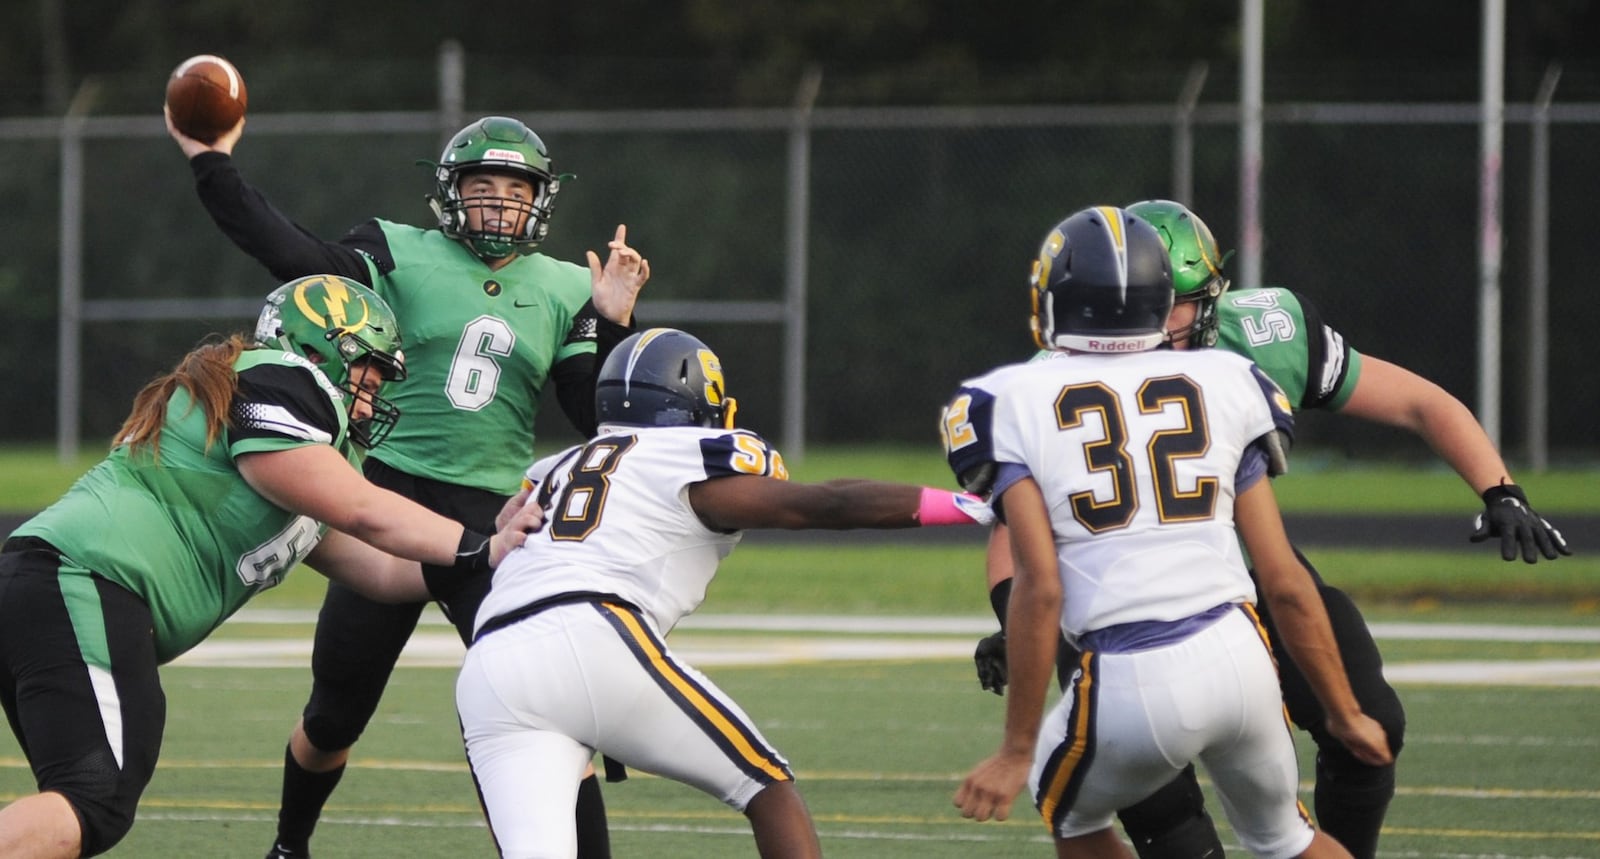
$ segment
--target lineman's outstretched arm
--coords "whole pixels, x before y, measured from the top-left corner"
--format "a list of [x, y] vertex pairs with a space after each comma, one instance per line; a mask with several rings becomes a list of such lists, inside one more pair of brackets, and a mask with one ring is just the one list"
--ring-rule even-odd
[[1486, 508], [1477, 520], [1473, 543], [1499, 537], [1504, 561], [1514, 560], [1519, 553], [1527, 563], [1535, 563], [1541, 554], [1549, 560], [1570, 552], [1561, 533], [1532, 509], [1522, 489], [1515, 485], [1501, 455], [1467, 406], [1435, 383], [1403, 367], [1371, 356], [1364, 356], [1363, 371], [1350, 398], [1339, 412], [1408, 430], [1425, 440], [1481, 498]]
[[458, 523], [439, 515], [402, 496], [372, 484], [329, 445], [308, 445], [297, 448], [241, 454], [236, 461], [241, 475], [256, 492], [283, 509], [308, 516], [389, 554], [439, 567], [470, 567], [474, 562], [486, 570], [493, 567], [543, 521], [540, 509], [531, 505], [509, 519], [504, 529], [494, 535], [475, 534]]
[[1501, 455], [1467, 406], [1437, 384], [1401, 366], [1367, 355], [1362, 355], [1362, 372], [1353, 392], [1339, 413], [1353, 416], [1407, 430], [1420, 437], [1461, 476], [1477, 495], [1503, 483], [1513, 482]]
[[721, 476], [689, 485], [689, 502], [702, 523], [715, 530], [732, 531], [754, 528], [799, 529], [892, 529], [934, 525], [990, 524], [994, 514], [975, 496], [918, 486], [859, 479], [841, 479], [809, 484], [752, 475]]

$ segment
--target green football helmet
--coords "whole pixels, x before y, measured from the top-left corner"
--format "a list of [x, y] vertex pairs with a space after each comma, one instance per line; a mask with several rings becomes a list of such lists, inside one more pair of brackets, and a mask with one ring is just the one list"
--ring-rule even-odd
[[[548, 233], [554, 201], [560, 187], [560, 177], [553, 172], [551, 160], [541, 139], [522, 122], [508, 117], [490, 116], [478, 120], [462, 129], [449, 141], [434, 168], [436, 187], [429, 199], [443, 234], [464, 243], [472, 252], [486, 261], [532, 252]], [[502, 196], [463, 198], [459, 190], [462, 175], [479, 171], [501, 172], [527, 180], [533, 187], [533, 200], [518, 200]], [[520, 232], [514, 235], [469, 227], [468, 211], [476, 209], [518, 212], [527, 216]]]
[[[351, 366], [365, 362], [378, 369], [385, 381], [398, 381], [406, 378], [399, 325], [391, 308], [373, 290], [357, 282], [335, 275], [314, 275], [287, 282], [270, 293], [260, 313], [254, 335], [258, 344], [303, 356], [317, 365], [349, 400], [349, 438], [368, 450], [383, 442], [399, 419], [399, 409], [380, 395], [362, 390], [352, 384]], [[356, 419], [353, 412], [358, 401], [368, 402], [373, 410], [370, 418]]]
[[1188, 338], [1195, 346], [1213, 346], [1218, 338], [1218, 300], [1231, 284], [1221, 271], [1227, 256], [1221, 253], [1211, 230], [1198, 216], [1181, 203], [1167, 200], [1146, 200], [1127, 206], [1126, 210], [1155, 227], [1167, 247], [1171, 262], [1177, 303], [1201, 302], [1194, 321], [1186, 330], [1169, 333], [1169, 341], [1180, 342]]

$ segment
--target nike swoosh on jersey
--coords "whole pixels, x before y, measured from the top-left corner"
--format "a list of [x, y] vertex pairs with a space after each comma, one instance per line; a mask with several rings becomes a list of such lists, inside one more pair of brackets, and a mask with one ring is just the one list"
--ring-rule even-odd
[[530, 308], [538, 306], [538, 302], [533, 302], [525, 303], [515, 300], [513, 302], [513, 306], [517, 308]]

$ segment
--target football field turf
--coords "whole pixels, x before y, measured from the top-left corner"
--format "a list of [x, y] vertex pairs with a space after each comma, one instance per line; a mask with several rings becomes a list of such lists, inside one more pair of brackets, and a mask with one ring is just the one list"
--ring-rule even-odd
[[[1550, 564], [1502, 563], [1496, 547], [1465, 544], [1472, 511], [1454, 475], [1435, 471], [1367, 474], [1313, 464], [1280, 481], [1286, 512], [1450, 513], [1450, 545], [1394, 548], [1349, 524], [1332, 549], [1313, 545], [1306, 551], [1328, 579], [1351, 592], [1372, 622], [1409, 716], [1406, 745], [1380, 855], [1397, 859], [1576, 859], [1600, 854], [1600, 561], [1577, 514], [1596, 515], [1593, 470], [1539, 475], [1530, 484], [1541, 510], [1567, 529], [1578, 553]], [[995, 628], [983, 594], [979, 539], [934, 543], [921, 533], [909, 543], [859, 545], [830, 535], [810, 546], [747, 545], [725, 561], [704, 608], [670, 638], [674, 647], [737, 699], [794, 766], [829, 856], [880, 859], [1051, 856], [1044, 826], [1023, 799], [1005, 824], [963, 821], [949, 801], [966, 770], [996, 747], [1004, 701], [978, 689], [969, 657], [975, 640]], [[273, 834], [284, 742], [309, 689], [309, 640], [323, 580], [304, 570], [254, 602], [195, 653], [162, 671], [170, 709], [163, 755], [132, 832], [112, 856], [261, 857]], [[318, 830], [313, 846], [318, 858], [493, 856], [462, 755], [453, 704], [453, 680], [461, 646], [443, 624], [425, 627], [414, 641]], [[616, 857], [752, 857], [753, 843], [743, 817], [687, 787], [636, 773], [627, 782], [604, 786]], [[868, 450], [813, 457], [798, 480], [853, 475], [945, 485], [949, 479], [936, 455]], [[10, 510], [32, 510], [50, 502], [81, 469], [55, 466], [48, 451], [13, 457], [0, 448]], [[0, 731], [0, 803], [32, 791], [32, 778], [10, 733]], [[1311, 802], [1311, 745], [1299, 734], [1303, 802]], [[1213, 798], [1208, 803], [1232, 855], [1242, 855]], [[858, 631], [861, 617], [894, 616]], [[856, 622], [820, 621], [843, 612]]]
[[[1043, 825], [1023, 799], [1008, 822], [979, 824], [961, 819], [949, 799], [968, 767], [992, 750], [1000, 733], [1003, 699], [978, 690], [967, 653], [993, 620], [980, 615], [936, 618], [710, 615], [692, 618], [671, 639], [682, 657], [699, 665], [743, 705], [794, 766], [829, 856], [871, 859], [1051, 855]], [[1600, 730], [1600, 637], [1590, 612], [1556, 607], [1520, 609], [1513, 605], [1495, 609], [1496, 625], [1442, 623], [1483, 618], [1436, 608], [1369, 611], [1409, 713], [1408, 737], [1381, 853], [1397, 857], [1561, 859], [1600, 856]], [[229, 624], [224, 633], [164, 671], [170, 714], [163, 756], [132, 833], [113, 856], [260, 856], [272, 836], [283, 742], [306, 693], [310, 611], [249, 611]], [[461, 649], [446, 626], [433, 623], [419, 632], [318, 831], [313, 851], [318, 857], [493, 856], [460, 748], [452, 702], [454, 670]], [[709, 859], [755, 855], [743, 817], [683, 785], [636, 773], [625, 783], [606, 785], [615, 855]], [[10, 735], [0, 739], [0, 801], [31, 791], [31, 778]], [[1310, 746], [1300, 734], [1304, 801], [1310, 802]], [[1213, 798], [1209, 803], [1232, 853], [1241, 854]]]

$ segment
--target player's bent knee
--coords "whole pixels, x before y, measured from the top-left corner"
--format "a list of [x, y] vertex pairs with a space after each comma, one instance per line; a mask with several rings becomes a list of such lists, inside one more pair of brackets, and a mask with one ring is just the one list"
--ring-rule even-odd
[[152, 772], [154, 758], [132, 750], [123, 762], [113, 758], [110, 747], [76, 758], [64, 766], [51, 768], [39, 782], [39, 791], [57, 794], [64, 799], [76, 817], [81, 837], [81, 856], [93, 856], [111, 850], [127, 835], [133, 824], [138, 803]]
[[139, 795], [121, 796], [112, 784], [88, 789], [49, 787], [65, 797], [78, 819], [81, 833], [82, 857], [99, 855], [112, 849], [128, 834], [133, 824]]
[[748, 817], [770, 812], [769, 809], [787, 809], [803, 802], [793, 782], [786, 780], [778, 780], [766, 784], [754, 793], [744, 805], [741, 812]]
[[302, 730], [306, 738], [316, 749], [326, 752], [335, 752], [353, 747], [362, 735], [366, 724], [324, 714], [307, 712], [302, 719]]
[[741, 811], [758, 831], [770, 829], [782, 830], [797, 826], [810, 828], [811, 820], [806, 804], [792, 781], [783, 780], [770, 783], [757, 792]]

